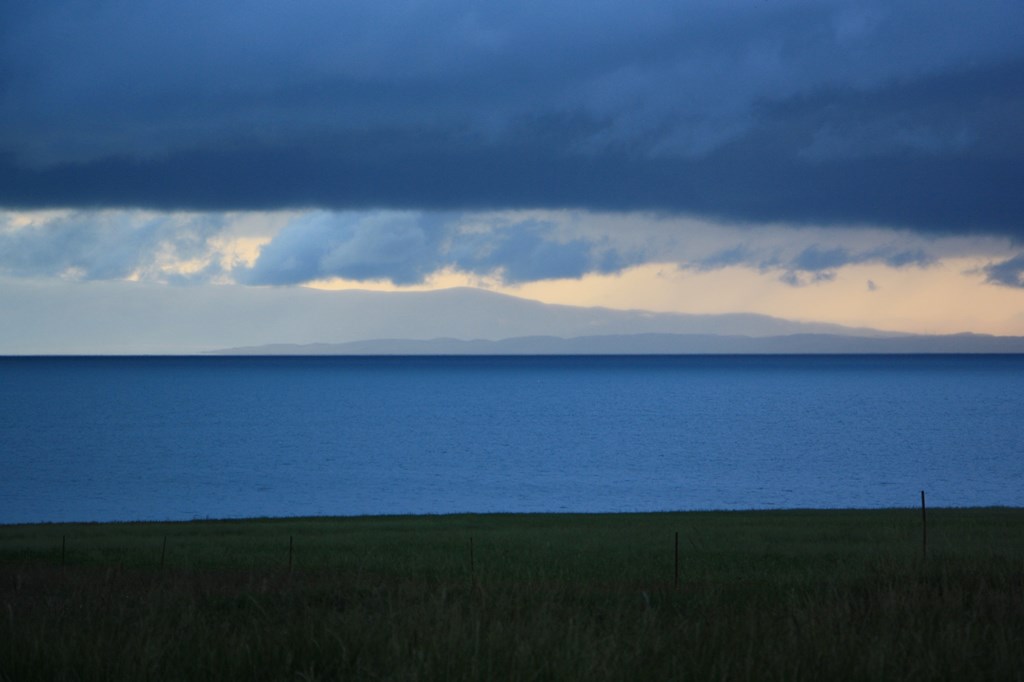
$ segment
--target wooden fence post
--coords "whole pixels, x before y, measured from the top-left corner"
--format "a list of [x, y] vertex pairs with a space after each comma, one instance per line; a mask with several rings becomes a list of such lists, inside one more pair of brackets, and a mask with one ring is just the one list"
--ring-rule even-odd
[[927, 552], [927, 523], [926, 512], [925, 491], [921, 489], [921, 501], [922, 523], [922, 556], [926, 558]]
[[676, 530], [674, 537], [674, 587], [679, 588], [679, 534]]

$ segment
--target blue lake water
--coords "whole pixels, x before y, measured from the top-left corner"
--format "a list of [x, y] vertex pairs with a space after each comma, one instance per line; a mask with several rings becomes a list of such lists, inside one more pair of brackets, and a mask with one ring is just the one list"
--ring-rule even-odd
[[678, 357], [582, 357], [0, 358], [0, 523], [415, 513], [569, 511], [577, 512], [755, 508], [915, 506], [922, 488], [933, 506], [1024, 505], [1024, 356], [682, 356]]

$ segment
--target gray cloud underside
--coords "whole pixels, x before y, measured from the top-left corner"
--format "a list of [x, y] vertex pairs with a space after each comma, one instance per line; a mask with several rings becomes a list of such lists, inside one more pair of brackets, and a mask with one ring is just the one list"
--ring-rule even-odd
[[[134, 212], [112, 211], [108, 212], [78, 212], [48, 220], [40, 220], [33, 227], [11, 230], [0, 215], [0, 274], [27, 277], [69, 276], [84, 280], [114, 280], [132, 277], [155, 278], [162, 260], [172, 264], [193, 259], [205, 260], [210, 256], [209, 238], [221, 231], [224, 222], [216, 215], [185, 217], [170, 215], [140, 216]], [[219, 274], [219, 263], [211, 262], [208, 268], [193, 275], [197, 282]], [[186, 280], [180, 276], [169, 278], [180, 283]]]
[[[893, 268], [915, 267], [924, 268], [934, 265], [938, 259], [921, 248], [908, 249], [884, 245], [864, 250], [853, 250], [843, 247], [823, 247], [813, 244], [792, 255], [767, 254], [740, 244], [681, 265], [700, 271], [710, 271], [732, 266], [743, 266], [763, 271], [781, 271], [779, 280], [792, 286], [802, 286], [835, 280], [837, 269], [850, 265], [867, 264], [880, 264]], [[988, 275], [987, 282], [1005, 284]]]
[[990, 283], [1019, 288], [1024, 288], [1024, 252], [1006, 260], [990, 264], [983, 269], [986, 276], [986, 280]]
[[[706, 272], [736, 265], [775, 274], [787, 285], [801, 286], [832, 281], [843, 266], [875, 263], [893, 268], [933, 266], [940, 258], [928, 252], [934, 240], [919, 238], [866, 247], [823, 245], [811, 241], [809, 245], [747, 242], [700, 256], [690, 248], [655, 239], [643, 248], [623, 242], [614, 231], [579, 233], [571, 227], [586, 217], [557, 215], [548, 219], [494, 215], [485, 218], [472, 214], [386, 211], [344, 212], [308, 211], [292, 217], [261, 249], [253, 265], [228, 262], [220, 238], [233, 227], [221, 214], [174, 214], [103, 211], [70, 213], [53, 217], [38, 216], [33, 226], [15, 228], [0, 221], [0, 275], [20, 277], [62, 277], [83, 280], [137, 279], [185, 284], [218, 280], [254, 285], [292, 285], [336, 277], [356, 281], [386, 280], [399, 285], [420, 284], [439, 271], [450, 270], [502, 281], [507, 284], [617, 273], [631, 266], [651, 262], [674, 262], [683, 268]], [[1024, 263], [1019, 257], [991, 263], [980, 271], [989, 283], [1020, 287]], [[192, 262], [192, 267], [182, 271], [181, 262]]]
[[249, 284], [298, 284], [320, 279], [339, 277], [351, 280], [387, 280], [400, 285], [420, 283], [433, 273], [446, 268], [483, 276], [495, 276], [508, 283], [564, 278], [578, 278], [586, 274], [615, 272], [638, 261], [639, 256], [629, 257], [593, 239], [560, 239], [554, 224], [529, 220], [485, 231], [468, 232], [461, 228], [458, 217], [434, 214], [380, 212], [364, 214], [339, 214], [314, 212], [292, 222], [262, 248], [255, 264], [249, 269], [240, 268], [234, 273], [238, 281]]
[[[290, 221], [261, 249], [255, 264], [222, 267], [223, 256], [211, 238], [220, 235], [226, 223], [219, 214], [182, 215], [111, 211], [75, 213], [50, 219], [39, 219], [33, 226], [14, 229], [0, 221], [0, 275], [20, 277], [66, 277], [82, 280], [113, 280], [130, 278], [186, 284], [226, 278], [250, 285], [290, 285], [337, 277], [357, 281], [386, 280], [399, 285], [420, 284], [433, 274], [446, 269], [498, 279], [507, 284], [562, 278], [578, 278], [590, 273], [613, 273], [644, 260], [645, 255], [615, 247], [605, 238], [563, 236], [555, 223], [530, 219], [467, 229], [465, 217], [456, 214], [384, 211], [335, 213], [320, 211], [304, 212]], [[195, 261], [203, 266], [183, 273], [178, 267], [182, 261]]]
[[477, 3], [465, 0], [431, 2], [250, 4], [219, 1], [166, 3], [141, 0], [131, 3], [7, 3], [0, 11], [0, 205], [13, 206], [137, 206], [164, 209], [252, 209], [289, 207], [458, 209], [541, 207], [674, 211], [749, 221], [868, 223], [946, 233], [1024, 235], [1024, 40], [1024, 5], [1017, 0], [985, 0], [979, 3], [790, 1], [598, 3], [581, 12], [577, 3]]

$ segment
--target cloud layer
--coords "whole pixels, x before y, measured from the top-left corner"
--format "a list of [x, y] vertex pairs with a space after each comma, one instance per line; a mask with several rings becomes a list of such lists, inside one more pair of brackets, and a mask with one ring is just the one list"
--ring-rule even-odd
[[740, 245], [717, 251], [701, 258], [685, 261], [680, 265], [703, 272], [734, 266], [743, 266], [764, 272], [773, 271], [780, 272], [779, 280], [792, 286], [800, 286], [831, 281], [835, 278], [837, 270], [845, 266], [865, 264], [880, 264], [892, 268], [916, 267], [925, 268], [935, 264], [939, 260], [920, 246], [909, 247], [901, 244], [885, 244], [856, 250], [840, 245], [823, 246], [813, 242], [810, 246], [786, 249], [754, 248], [744, 245]]
[[183, 263], [198, 259], [204, 266], [202, 271], [194, 273], [196, 279], [207, 279], [220, 272], [219, 262], [212, 261], [209, 240], [223, 228], [224, 220], [218, 215], [195, 215], [151, 214], [123, 211], [89, 211], [37, 217], [27, 224], [14, 225], [10, 215], [0, 214], [0, 275], [30, 278], [58, 277], [77, 280], [163, 279], [178, 281], [189, 279], [180, 275]]
[[356, 281], [386, 280], [398, 285], [420, 284], [433, 274], [446, 269], [486, 277], [494, 277], [506, 284], [562, 278], [579, 278], [586, 274], [615, 272], [632, 263], [624, 254], [595, 240], [559, 237], [555, 223], [528, 219], [482, 230], [476, 229], [459, 216], [405, 212], [383, 212], [348, 214], [313, 212], [294, 220], [262, 248], [254, 265], [236, 274], [240, 281], [249, 284], [298, 284], [322, 279], [339, 278]]
[[1018, 288], [1024, 288], [1024, 252], [1008, 259], [990, 264], [984, 268], [986, 279], [989, 283]]
[[139, 280], [197, 284], [215, 279], [254, 285], [293, 285], [337, 278], [355, 282], [384, 281], [397, 285], [421, 284], [440, 271], [450, 270], [506, 284], [581, 277], [593, 273], [614, 273], [651, 256], [626, 247], [612, 245], [608, 236], [569, 234], [559, 222], [524, 215], [479, 217], [459, 214], [390, 211], [346, 212], [307, 211], [294, 214], [279, 228], [250, 233], [261, 243], [251, 265], [239, 260], [233, 252], [233, 234], [239, 231], [238, 219], [219, 214], [175, 214], [110, 210], [31, 214], [16, 221], [13, 214], [0, 214], [0, 276], [78, 280]]
[[177, 3], [55, 2], [6, 4], [0, 10], [0, 205], [11, 207], [76, 206], [140, 206], [163, 209], [358, 208], [377, 207], [458, 210], [509, 207], [567, 207], [664, 210], [746, 220], [910, 226], [925, 231], [1024, 235], [1024, 45], [1019, 36], [1024, 7], [1018, 0], [984, 0], [976, 3], [756, 0], [627, 3], [622, 0], [595, 3], [581, 13], [577, 2], [483, 3], [467, 0], [373, 3], [300, 2], [283, 4], [185, 0]]
[[121, 210], [0, 213], [0, 276], [37, 279], [94, 280], [133, 280], [187, 284], [236, 282], [251, 285], [297, 285], [326, 280], [387, 283], [399, 286], [427, 284], [445, 273], [496, 287], [619, 273], [644, 264], [672, 264], [684, 271], [707, 273], [737, 267], [772, 276], [795, 287], [831, 282], [847, 266], [870, 265], [892, 270], [928, 269], [952, 256], [985, 259], [989, 263], [968, 274], [992, 284], [1020, 288], [1024, 264], [1021, 254], [1007, 259], [1009, 242], [1004, 239], [936, 239], [906, 231], [799, 229], [777, 226], [760, 229], [651, 215], [598, 214], [572, 211], [520, 211], [489, 213], [397, 211], [305, 211], [275, 214], [169, 213]]

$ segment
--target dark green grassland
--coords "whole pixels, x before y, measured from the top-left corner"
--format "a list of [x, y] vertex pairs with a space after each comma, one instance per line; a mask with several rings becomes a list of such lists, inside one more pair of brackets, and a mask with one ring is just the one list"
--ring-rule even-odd
[[[838, 679], [1024, 679], [1024, 509], [929, 509], [927, 558], [922, 556], [921, 510], [744, 512], [599, 515], [481, 515], [163, 523], [0, 526], [0, 680], [212, 679]], [[679, 587], [674, 586], [674, 533], [679, 531]], [[289, 571], [289, 538], [295, 549]]]

